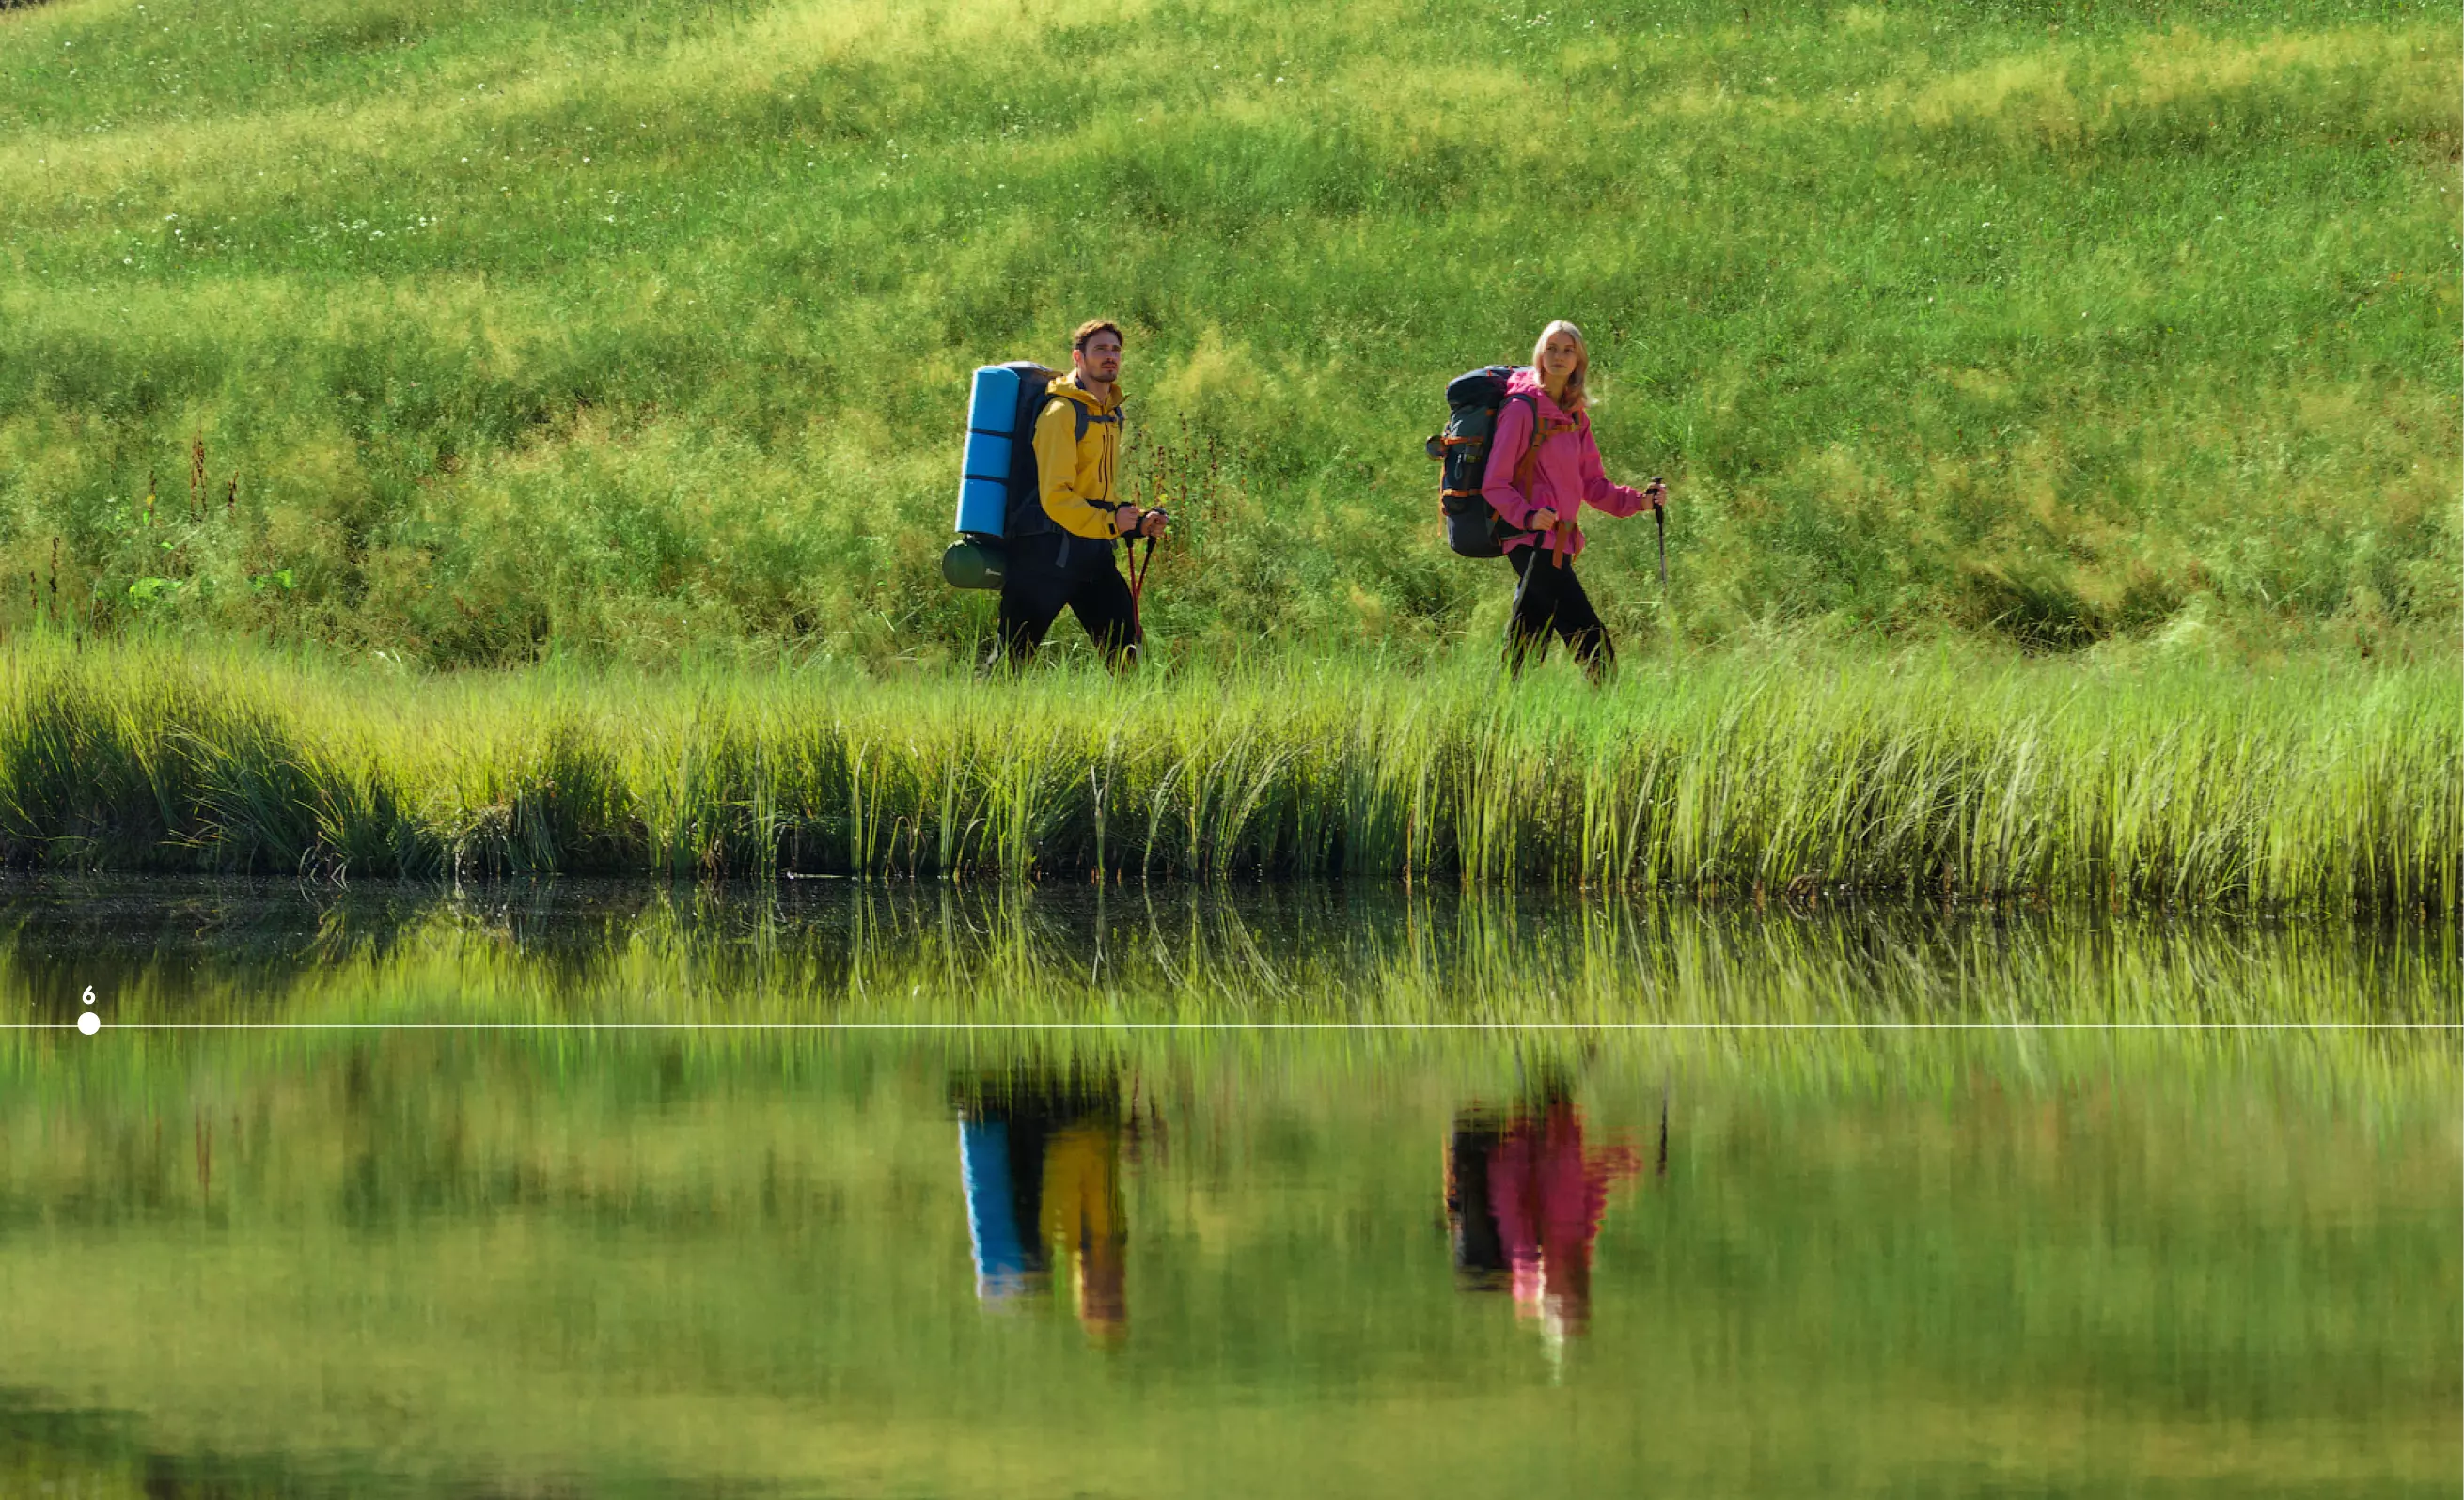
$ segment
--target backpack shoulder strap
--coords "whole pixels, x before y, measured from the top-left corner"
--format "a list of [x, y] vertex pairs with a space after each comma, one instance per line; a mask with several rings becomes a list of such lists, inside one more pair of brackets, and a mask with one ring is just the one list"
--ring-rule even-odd
[[1517, 461], [1513, 475], [1513, 485], [1529, 501], [1536, 469], [1536, 460], [1541, 444], [1546, 435], [1536, 398], [1524, 392], [1507, 397], [1508, 402], [1522, 402], [1529, 407], [1532, 415], [1532, 429], [1524, 451]]
[[1122, 420], [1118, 409], [1099, 415], [1081, 402], [1070, 402], [1074, 415], [1076, 439], [1083, 444], [1089, 426], [1095, 424], [1119, 426]]
[[1043, 404], [1039, 406], [1034, 424], [1040, 424], [1041, 420], [1053, 402], [1066, 402], [1072, 413], [1075, 440], [1083, 443], [1090, 425], [1120, 425], [1122, 419], [1117, 407], [1110, 412], [1098, 414], [1084, 402], [1065, 397], [1057, 393], [1048, 393]]

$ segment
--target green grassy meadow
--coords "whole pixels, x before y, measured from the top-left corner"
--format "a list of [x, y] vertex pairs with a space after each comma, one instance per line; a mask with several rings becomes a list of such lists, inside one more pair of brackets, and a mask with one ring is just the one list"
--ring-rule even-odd
[[1093, 312], [1128, 324], [1135, 493], [1175, 506], [1182, 533], [1156, 563], [1148, 621], [1172, 650], [1221, 658], [1274, 641], [1490, 652], [1510, 579], [1442, 550], [1423, 437], [1452, 372], [1521, 357], [1551, 315], [1589, 329], [1611, 474], [1671, 476], [1670, 584], [1661, 590], [1647, 525], [1602, 523], [1584, 573], [1632, 652], [1808, 630], [1862, 637], [1980, 633], [2035, 651], [2209, 649], [2452, 661], [2458, 616], [2458, 16], [2447, 3], [1651, 4], [1499, 8], [1080, 0], [599, 4], [539, 0], [56, 0], [0, 11], [0, 623], [316, 641], [436, 665], [781, 651], [881, 663], [953, 660], [986, 627], [990, 601], [938, 582], [970, 367], [1042, 355]]

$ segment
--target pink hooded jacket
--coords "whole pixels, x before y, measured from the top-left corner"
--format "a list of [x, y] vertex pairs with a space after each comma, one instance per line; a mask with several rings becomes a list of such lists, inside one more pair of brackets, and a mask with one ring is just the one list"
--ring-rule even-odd
[[[1609, 482], [1587, 416], [1569, 430], [1552, 430], [1542, 442], [1529, 497], [1514, 489], [1514, 477], [1532, 437], [1534, 403], [1542, 421], [1558, 428], [1572, 421], [1548, 396], [1534, 371], [1523, 367], [1508, 378], [1507, 398], [1499, 414], [1483, 488], [1484, 498], [1516, 533], [1502, 539], [1505, 550], [1551, 542], [1551, 527], [1559, 519], [1573, 521], [1585, 502], [1613, 517], [1633, 516], [1650, 504], [1640, 490]], [[1585, 542], [1578, 526], [1573, 529], [1571, 555], [1578, 555]]]

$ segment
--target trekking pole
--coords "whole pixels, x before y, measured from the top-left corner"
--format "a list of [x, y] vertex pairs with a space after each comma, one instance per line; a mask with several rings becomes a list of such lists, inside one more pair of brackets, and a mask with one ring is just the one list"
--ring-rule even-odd
[[[1130, 559], [1128, 572], [1133, 602], [1133, 626], [1139, 625], [1139, 606], [1147, 575], [1151, 566], [1155, 538], [1151, 536], [1126, 538], [1125, 552]], [[1140, 552], [1137, 545], [1141, 539], [1144, 543], [1144, 551]]]
[[[1143, 587], [1152, 565], [1156, 537], [1133, 533], [1122, 538], [1130, 560], [1128, 572], [1133, 606], [1133, 636], [1142, 641], [1142, 621], [1140, 608]], [[1165, 514], [1159, 507], [1141, 512], [1141, 528], [1147, 515]], [[1137, 544], [1142, 539], [1144, 543], [1143, 553], [1138, 550]]]
[[1664, 484], [1662, 476], [1654, 474], [1646, 489], [1655, 495], [1654, 510], [1658, 546], [1660, 580], [1664, 591], [1667, 584], [1667, 571], [1665, 548]]

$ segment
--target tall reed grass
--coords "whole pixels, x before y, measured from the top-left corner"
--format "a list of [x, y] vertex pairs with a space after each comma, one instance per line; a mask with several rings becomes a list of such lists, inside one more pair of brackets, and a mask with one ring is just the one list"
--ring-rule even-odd
[[2464, 849], [2464, 788], [2454, 683], [2430, 672], [2231, 675], [2211, 669], [2123, 674], [1958, 658], [1657, 661], [1596, 695], [1558, 677], [1507, 685], [1492, 672], [1402, 674], [1365, 658], [1154, 676], [1133, 685], [1063, 672], [998, 685], [941, 676], [884, 681], [832, 669], [649, 676], [534, 672], [425, 678], [259, 655], [27, 643], [0, 662], [0, 843], [11, 861], [47, 867], [449, 878], [547, 873], [1129, 881], [1345, 875], [1485, 885], [1671, 890], [1801, 902], [1844, 888], [1961, 899], [2081, 900], [2114, 905], [2455, 911]]

